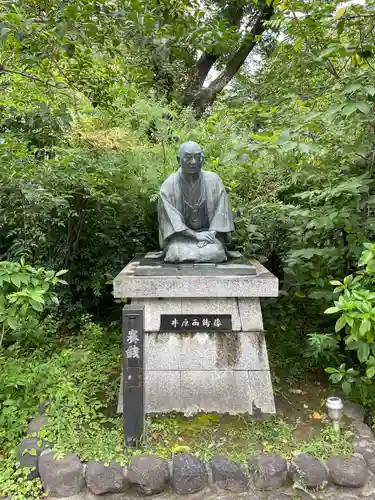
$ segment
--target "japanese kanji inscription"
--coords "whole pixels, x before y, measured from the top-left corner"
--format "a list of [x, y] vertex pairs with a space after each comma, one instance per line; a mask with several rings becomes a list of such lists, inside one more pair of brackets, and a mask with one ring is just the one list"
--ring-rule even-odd
[[136, 445], [143, 432], [144, 419], [143, 356], [144, 333], [143, 330], [143, 309], [138, 307], [126, 306], [123, 309], [123, 350], [124, 354], [123, 361], [123, 406], [125, 443], [129, 446]]
[[190, 332], [219, 331], [232, 331], [232, 322], [231, 315], [164, 315], [162, 314], [160, 318], [160, 331], [169, 332]]

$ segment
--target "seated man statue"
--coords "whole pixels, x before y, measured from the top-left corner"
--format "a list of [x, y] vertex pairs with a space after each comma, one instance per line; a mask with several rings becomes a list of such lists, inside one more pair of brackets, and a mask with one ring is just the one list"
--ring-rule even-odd
[[180, 262], [211, 262], [215, 263], [227, 260], [225, 243], [234, 229], [233, 217], [227, 193], [219, 176], [215, 173], [202, 170], [204, 155], [199, 145], [194, 142], [186, 142], [180, 148], [177, 155], [177, 159], [180, 167], [177, 172], [169, 176], [161, 187], [158, 208], [159, 234], [160, 243], [163, 253], [165, 262], [175, 263]]

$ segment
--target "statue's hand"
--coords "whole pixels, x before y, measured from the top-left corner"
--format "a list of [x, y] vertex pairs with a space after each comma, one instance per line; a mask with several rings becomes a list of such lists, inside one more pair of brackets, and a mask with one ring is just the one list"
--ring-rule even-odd
[[[203, 232], [196, 232], [196, 238], [198, 242], [198, 246], [204, 246], [208, 244], [216, 242], [215, 241], [215, 232], [205, 231], [201, 231]], [[200, 244], [201, 242], [202, 244], [202, 245]]]
[[205, 247], [208, 243], [207, 241], [198, 241], [197, 245], [200, 249], [201, 248]]

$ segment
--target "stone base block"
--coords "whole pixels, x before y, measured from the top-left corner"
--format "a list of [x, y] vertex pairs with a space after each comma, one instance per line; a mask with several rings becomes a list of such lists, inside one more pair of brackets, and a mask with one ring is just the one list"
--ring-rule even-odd
[[[144, 309], [143, 323], [145, 334], [143, 364], [145, 413], [161, 413], [175, 411], [191, 414], [199, 412], [238, 413], [252, 414], [256, 409], [265, 414], [275, 413], [273, 394], [266, 345], [264, 336], [260, 297], [272, 297], [278, 295], [278, 280], [258, 262], [251, 262], [257, 274], [223, 274], [217, 271], [217, 275], [201, 275], [197, 272], [188, 272], [180, 266], [173, 275], [137, 275], [136, 271], [141, 262], [135, 259], [114, 279], [114, 297], [130, 298], [132, 307]], [[171, 331], [167, 333], [167, 325], [161, 326], [161, 315], [180, 316], [208, 316], [225, 315], [231, 317], [230, 331], [177, 332], [172, 329], [173, 319], [167, 318], [171, 323]], [[123, 410], [122, 393], [120, 389], [119, 413]]]
[[193, 333], [152, 333], [148, 332], [145, 337], [144, 369], [155, 371], [215, 371], [219, 370], [230, 371], [241, 371], [245, 370], [252, 371], [268, 371], [269, 367], [266, 344], [263, 332], [237, 332]]
[[[242, 332], [188, 333], [163, 333], [145, 332], [144, 370], [145, 408], [146, 413], [161, 413], [173, 411], [181, 412], [188, 415], [202, 411], [224, 413], [252, 413], [255, 408], [266, 414], [275, 413], [274, 403], [264, 332]], [[119, 412], [122, 412], [122, 390], [120, 390]]]
[[[206, 371], [202, 370], [184, 371], [157, 371], [152, 370], [145, 372], [145, 413], [152, 413], [181, 412], [188, 416], [201, 412], [211, 412], [235, 414], [252, 414], [259, 409], [262, 414], [274, 414], [275, 410], [270, 373], [266, 371]], [[122, 393], [121, 387], [118, 408], [119, 413], [123, 412]]]
[[162, 297], [167, 298], [184, 297], [182, 298], [200, 297], [205, 299], [209, 297], [276, 297], [278, 293], [278, 279], [257, 261], [252, 260], [248, 263], [255, 267], [256, 274], [242, 274], [224, 275], [220, 274], [208, 276], [198, 272], [194, 275], [186, 272], [182, 269], [173, 276], [163, 275], [137, 276], [136, 272], [141, 260], [134, 259], [124, 268], [114, 280], [113, 285], [115, 298], [157, 298]]

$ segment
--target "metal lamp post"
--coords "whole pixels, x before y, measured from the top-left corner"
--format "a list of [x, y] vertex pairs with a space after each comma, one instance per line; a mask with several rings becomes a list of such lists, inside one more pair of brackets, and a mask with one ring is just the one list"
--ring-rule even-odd
[[328, 409], [328, 414], [332, 421], [334, 430], [338, 432], [340, 429], [340, 423], [342, 412], [343, 407], [343, 403], [341, 399], [337, 397], [329, 397], [327, 400], [326, 405]]

